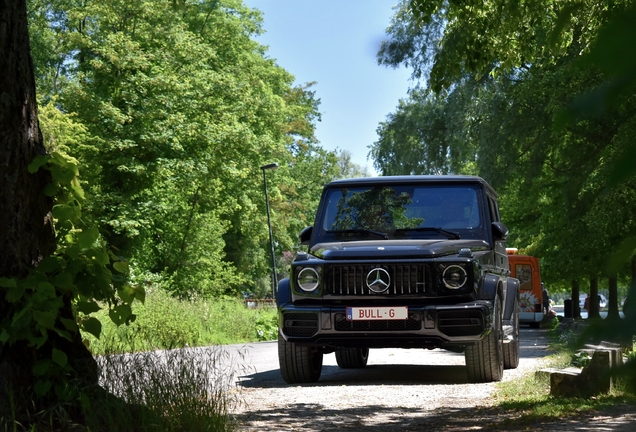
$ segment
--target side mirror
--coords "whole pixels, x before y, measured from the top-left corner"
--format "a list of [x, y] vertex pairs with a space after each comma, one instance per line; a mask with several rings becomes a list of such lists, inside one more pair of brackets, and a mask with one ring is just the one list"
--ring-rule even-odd
[[302, 245], [308, 245], [313, 231], [313, 227], [309, 225], [309, 227], [304, 228], [301, 232], [299, 236], [301, 246]]
[[494, 241], [503, 241], [507, 239], [509, 232], [508, 227], [507, 229], [506, 225], [501, 222], [493, 222], [492, 225], [492, 229], [493, 237]]

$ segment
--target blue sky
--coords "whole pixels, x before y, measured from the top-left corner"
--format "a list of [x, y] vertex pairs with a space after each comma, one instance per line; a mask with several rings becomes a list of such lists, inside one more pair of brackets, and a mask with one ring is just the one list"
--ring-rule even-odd
[[314, 91], [321, 102], [322, 121], [317, 124], [316, 135], [323, 148], [330, 150], [341, 149], [351, 151], [353, 163], [367, 167], [374, 174], [372, 159], [367, 160], [370, 145], [377, 140], [376, 128], [397, 106], [399, 99], [406, 97], [410, 82], [410, 71], [404, 68], [395, 69], [377, 65], [376, 54], [393, 14], [393, 7], [398, 0], [243, 0], [247, 6], [263, 11], [265, 34], [258, 38], [259, 43], [269, 46], [268, 56], [296, 77], [296, 85], [315, 81]]

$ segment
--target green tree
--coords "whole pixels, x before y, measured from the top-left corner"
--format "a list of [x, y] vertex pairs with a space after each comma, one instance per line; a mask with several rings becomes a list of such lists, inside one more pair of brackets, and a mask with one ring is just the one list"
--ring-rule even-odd
[[305, 171], [315, 171], [312, 182], [330, 179], [333, 159], [318, 148], [313, 135], [314, 122], [319, 120], [316, 100], [310, 86], [292, 87], [294, 77], [265, 57], [265, 49], [251, 39], [260, 32], [260, 15], [234, 0], [205, 1], [111, 2], [74, 2], [32, 3], [33, 36], [45, 50], [35, 57], [42, 59], [40, 78], [49, 98], [56, 96], [63, 111], [73, 112], [97, 142], [90, 148], [74, 148], [70, 152], [90, 169], [93, 199], [88, 210], [103, 225], [105, 237], [134, 263], [136, 277], [143, 279], [154, 274], [161, 277], [166, 287], [181, 296], [230, 294], [267, 275], [267, 232], [259, 166], [273, 160], [280, 162], [281, 189], [272, 184], [273, 216], [279, 241], [288, 249], [293, 242], [289, 231], [298, 227], [302, 214], [316, 208], [300, 181]]
[[[0, 107], [0, 121], [4, 132], [0, 141], [0, 154], [5, 163], [0, 188], [0, 209], [2, 228], [0, 232], [0, 382], [0, 427], [25, 425], [52, 406], [67, 404], [76, 415], [71, 421], [81, 421], [80, 399], [90, 397], [85, 391], [97, 391], [97, 365], [81, 339], [80, 328], [99, 337], [102, 324], [90, 314], [103, 308], [98, 301], [108, 308], [110, 317], [117, 325], [134, 320], [130, 305], [135, 298], [143, 301], [144, 291], [128, 285], [126, 279], [127, 263], [107, 248], [98, 231], [82, 218], [84, 192], [80, 184], [77, 161], [62, 152], [86, 131], [48, 104], [42, 111], [49, 129], [44, 139], [39, 127], [33, 64], [31, 60], [25, 1], [0, 4], [0, 19], [4, 24], [0, 30], [0, 37], [6, 50], [0, 61], [0, 79], [4, 93]], [[48, 155], [45, 146], [45, 138], [54, 151]], [[77, 132], [79, 137], [70, 137], [69, 131]]]
[[350, 178], [369, 177], [370, 175], [368, 168], [365, 166], [363, 167], [351, 161], [352, 154], [347, 150], [340, 150], [337, 155], [338, 157], [338, 163], [339, 173], [338, 178]]
[[[630, 193], [631, 185], [623, 184], [613, 193], [606, 193], [616, 166], [629, 159], [631, 144], [623, 138], [633, 130], [633, 98], [623, 98], [592, 118], [576, 106], [586, 106], [585, 99], [573, 107], [572, 102], [580, 94], [592, 95], [587, 100], [599, 101], [598, 92], [612, 76], [610, 68], [590, 67], [602, 41], [604, 28], [619, 11], [631, 16], [624, 3], [612, 3], [611, 8], [583, 2], [509, 2], [504, 0], [474, 3], [425, 1], [415, 0], [401, 4], [388, 31], [390, 39], [381, 46], [379, 62], [395, 66], [401, 63], [413, 67], [415, 78], [425, 78], [434, 95], [417, 89], [380, 130], [381, 139], [374, 147], [377, 156], [390, 155], [388, 159], [376, 158], [376, 168], [388, 170], [403, 163], [407, 168], [414, 154], [422, 157], [413, 171], [432, 166], [443, 172], [463, 172], [474, 159], [475, 172], [489, 180], [501, 194], [503, 215], [512, 228], [511, 242], [543, 258], [545, 275], [555, 281], [581, 278], [581, 264], [593, 275], [607, 274], [606, 259], [612, 245], [634, 234], [632, 220], [612, 211], [617, 205], [633, 214], [633, 202], [618, 198]], [[458, 113], [456, 122], [435, 122], [449, 113]], [[464, 144], [452, 142], [452, 136], [459, 136]], [[444, 130], [439, 136], [431, 135], [431, 130]], [[474, 149], [461, 154], [454, 149]], [[572, 112], [566, 124], [564, 113]], [[467, 97], [457, 98], [463, 92]]]

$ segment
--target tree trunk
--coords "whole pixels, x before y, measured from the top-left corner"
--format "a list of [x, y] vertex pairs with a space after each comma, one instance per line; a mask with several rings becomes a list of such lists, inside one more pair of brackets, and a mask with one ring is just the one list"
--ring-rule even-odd
[[613, 275], [609, 277], [608, 286], [608, 314], [607, 318], [616, 320], [620, 319], [619, 309], [618, 304], [618, 290], [617, 275]]
[[[35, 156], [46, 153], [38, 122], [34, 72], [28, 33], [26, 0], [1, 0], [0, 6], [0, 277], [11, 278], [20, 278], [56, 249], [51, 214], [52, 200], [44, 195], [43, 190], [51, 180], [49, 172], [41, 169], [35, 174], [28, 173], [28, 166]], [[35, 379], [32, 373], [33, 364], [41, 358], [49, 358], [53, 347], [65, 351], [79, 378], [89, 377], [90, 382], [96, 382], [96, 366], [90, 354], [83, 345], [78, 331], [71, 342], [51, 332], [46, 343], [40, 350], [29, 346], [25, 340], [9, 345], [0, 346], [0, 418], [6, 418], [8, 386], [12, 388], [14, 403], [33, 403], [32, 385]], [[5, 298], [4, 288], [0, 288], [0, 326], [10, 326], [9, 304]], [[66, 298], [58, 318], [73, 318], [70, 298]], [[36, 406], [24, 407], [14, 405], [13, 414], [20, 414], [20, 409], [40, 409]], [[29, 399], [21, 401], [21, 395]]]
[[626, 319], [628, 319], [627, 325], [633, 325], [636, 315], [633, 310], [636, 310], [636, 255], [632, 257], [631, 266], [631, 283], [627, 293], [627, 296], [623, 304], [623, 312]]
[[572, 280], [572, 286], [571, 290], [572, 294], [572, 317], [576, 319], [581, 319], [580, 310], [579, 298], [580, 296], [580, 286], [578, 280]]
[[600, 318], [599, 309], [598, 281], [598, 276], [594, 276], [590, 278], [589, 305], [588, 319]]

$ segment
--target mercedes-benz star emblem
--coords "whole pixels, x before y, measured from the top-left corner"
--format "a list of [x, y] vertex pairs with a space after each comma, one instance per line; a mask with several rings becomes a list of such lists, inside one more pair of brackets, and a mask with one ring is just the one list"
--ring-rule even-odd
[[366, 277], [366, 284], [370, 290], [376, 293], [381, 293], [387, 290], [390, 285], [391, 279], [389, 273], [385, 269], [379, 268], [375, 268], [368, 273]]

